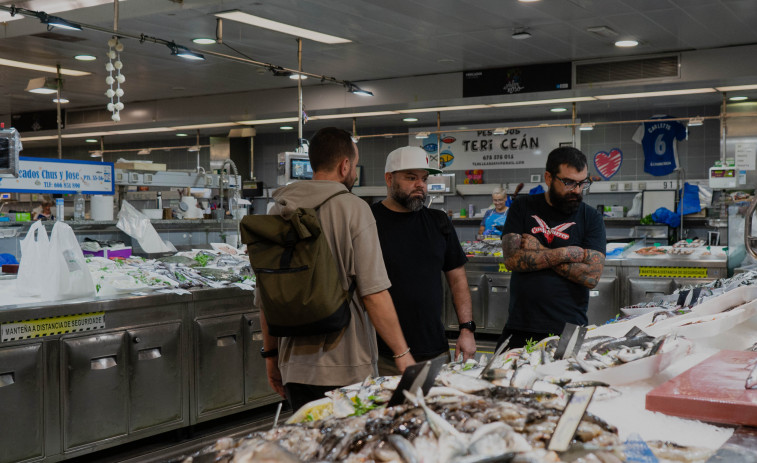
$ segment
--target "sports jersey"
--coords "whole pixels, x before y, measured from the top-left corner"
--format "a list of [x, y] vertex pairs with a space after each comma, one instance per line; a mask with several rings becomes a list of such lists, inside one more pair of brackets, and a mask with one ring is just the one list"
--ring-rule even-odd
[[[679, 164], [676, 141], [686, 139], [686, 127], [678, 121], [663, 120], [658, 122], [646, 122], [640, 125], [634, 135], [633, 140], [642, 145], [644, 154], [644, 171], [655, 176], [664, 176], [673, 172]], [[672, 116], [653, 116], [652, 119], [661, 118], [668, 118]]]

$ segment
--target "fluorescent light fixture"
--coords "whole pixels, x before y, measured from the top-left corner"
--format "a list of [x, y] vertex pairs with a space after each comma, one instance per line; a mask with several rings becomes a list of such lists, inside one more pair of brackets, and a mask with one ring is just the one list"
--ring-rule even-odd
[[215, 123], [201, 124], [181, 126], [174, 126], [166, 129], [169, 130], [174, 130], [174, 131], [203, 129], [212, 128], [219, 128], [236, 126], [237, 124], [233, 122], [221, 122], [219, 123]]
[[61, 99], [55, 98], [52, 101], [55, 103], [66, 104], [70, 102], [68, 99], [64, 98], [59, 98]]
[[98, 143], [99, 140], [91, 138], [87, 138], [89, 139], [85, 139], [85, 142], [88, 143]]
[[524, 30], [522, 31], [518, 31], [513, 33], [511, 37], [514, 39], [518, 40], [522, 40], [527, 39], [532, 37], [532, 35], [528, 32]]
[[397, 110], [396, 113], [405, 114], [447, 111], [467, 110], [478, 109], [490, 108], [492, 105], [484, 104], [475, 104], [473, 105], [452, 106], [440, 107], [433, 107], [421, 108], [409, 109]]
[[704, 119], [701, 117], [694, 117], [689, 119], [688, 124], [689, 127], [700, 126], [704, 125], [703, 124]]
[[598, 26], [589, 27], [585, 30], [605, 38], [614, 37], [619, 34], [614, 30], [607, 26], [602, 25]]
[[521, 101], [517, 102], [501, 103], [490, 104], [489, 107], [502, 107], [525, 106], [535, 105], [552, 104], [566, 103], [586, 101], [593, 101], [597, 99], [594, 97], [573, 97], [571, 98], [552, 99], [542, 100]]
[[175, 44], [174, 42], [167, 43], [172, 55], [186, 59], [193, 60], [205, 60], [204, 56], [200, 53], [194, 52], [183, 46]]
[[58, 84], [56, 78], [46, 77], [36, 78], [30, 79], [27, 86], [25, 90], [31, 93], [44, 94], [53, 94], [57, 93], [58, 89]]
[[306, 39], [313, 40], [318, 42], [330, 44], [347, 43], [351, 42], [350, 40], [301, 28], [283, 23], [263, 18], [236, 10], [227, 12], [217, 13], [215, 16], [279, 32]]
[[628, 98], [641, 98], [663, 96], [670, 96], [694, 94], [711, 93], [716, 92], [716, 90], [712, 88], [700, 88], [694, 89], [673, 90], [665, 91], [645, 92], [621, 94], [603, 95], [598, 95], [594, 98], [600, 100], [627, 99]]
[[308, 78], [308, 76], [307, 75], [299, 74], [294, 74], [294, 73], [290, 75], [289, 78], [295, 80], [304, 80]]
[[141, 150], [137, 151], [137, 155], [147, 155], [151, 154], [151, 149], [143, 148], [145, 149], [139, 149]]
[[748, 84], [750, 85], [728, 86], [720, 87], [716, 87], [716, 91], [717, 90], [721, 92], [737, 91], [748, 90], [753, 90], [757, 89], [757, 84]]
[[[297, 122], [299, 118], [295, 117], [288, 117], [284, 118], [263, 119], [257, 120], [237, 121], [236, 123], [240, 125], [248, 125], [252, 126], [257, 125], [264, 125], [282, 123]], [[310, 119], [314, 119], [312, 116]]]
[[375, 111], [371, 112], [349, 113], [319, 115], [309, 116], [309, 120], [319, 120], [340, 119], [344, 118], [367, 117], [377, 116], [392, 115], [396, 115], [400, 111]]
[[729, 98], [729, 101], [743, 101], [748, 99], [748, 97], [746, 96], [735, 96]]
[[[39, 65], [23, 62], [5, 59], [0, 58], [0, 65], [44, 72], [51, 73], [57, 75], [58, 69], [54, 66]], [[73, 76], [77, 77], [89, 75], [92, 73], [61, 68], [60, 72], [62, 75]]]
[[201, 149], [199, 145], [194, 145], [187, 148], [188, 153], [189, 152], [197, 152]]
[[594, 130], [595, 123], [582, 123], [581, 125], [580, 123], [579, 130], [582, 131], [590, 131]]
[[81, 54], [80, 55], [76, 55], [73, 57], [77, 60], [82, 61], [93, 61], [97, 59], [95, 56], [87, 54]]
[[72, 30], [81, 31], [82, 27], [78, 24], [65, 20], [65, 19], [42, 12], [35, 13], [42, 23], [47, 24], [49, 28], [55, 27], [68, 30]]
[[375, 96], [372, 92], [365, 90], [362, 89], [353, 83], [348, 81], [344, 81], [344, 84], [347, 89], [348, 92], [351, 93], [358, 95], [365, 96]]
[[416, 139], [424, 139], [429, 138], [430, 134], [430, 132], [418, 132], [415, 136]]
[[559, 107], [555, 107], [550, 109], [551, 112], [563, 112], [567, 111], [567, 108]]
[[499, 128], [495, 128], [495, 129], [493, 132], [494, 135], [502, 135], [506, 134], [508, 129], [505, 127], [497, 127]]
[[289, 130], [293, 130], [293, 127], [291, 126], [279, 126], [280, 130], [289, 131]]
[[101, 158], [103, 155], [102, 151], [101, 151], [97, 150], [99, 151], [94, 151], [90, 153], [90, 157], [96, 158], [99, 157]]
[[407, 118], [403, 118], [402, 121], [407, 122], [417, 122], [418, 120], [418, 118], [412, 117], [405, 117]]
[[615, 42], [615, 46], [617, 47], [624, 48], [636, 47], [639, 43], [638, 41], [634, 40], [620, 40]]
[[216, 40], [215, 39], [207, 38], [195, 38], [191, 40], [193, 43], [203, 45], [215, 44]]
[[176, 136], [179, 137], [186, 137], [189, 135], [185, 133], [177, 133]]

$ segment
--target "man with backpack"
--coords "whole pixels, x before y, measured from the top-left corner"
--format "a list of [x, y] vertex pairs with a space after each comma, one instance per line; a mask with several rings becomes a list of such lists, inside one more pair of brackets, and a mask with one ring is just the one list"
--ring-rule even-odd
[[[338, 330], [321, 333], [276, 337], [275, 332], [308, 332], [306, 327], [281, 326], [281, 323], [297, 323], [283, 316], [275, 325], [269, 325], [264, 314], [279, 315], [266, 310], [266, 297], [271, 305], [274, 298], [286, 298], [297, 291], [303, 282], [293, 279], [287, 288], [272, 289], [266, 278], [281, 270], [265, 270], [256, 268], [256, 256], [265, 259], [265, 254], [256, 252], [252, 237], [246, 240], [258, 281], [255, 304], [260, 306], [264, 345], [261, 355], [265, 358], [269, 382], [276, 391], [288, 400], [294, 411], [307, 402], [322, 398], [325, 391], [363, 381], [368, 375], [377, 375], [376, 332], [386, 341], [399, 372], [415, 362], [404, 339], [388, 289], [391, 285], [383, 264], [374, 218], [368, 205], [361, 199], [349, 193], [357, 177], [358, 149], [348, 132], [332, 127], [319, 130], [309, 142], [309, 157], [314, 174], [312, 180], [296, 182], [276, 190], [273, 195], [276, 202], [268, 215], [287, 215], [299, 211], [300, 224], [325, 237], [334, 259], [342, 291], [347, 293], [346, 325]], [[308, 221], [314, 210], [318, 220], [314, 229]], [[297, 246], [286, 259], [297, 260]], [[290, 272], [294, 276], [297, 265], [293, 264]], [[344, 318], [336, 312], [331, 318]]]
[[[376, 219], [383, 258], [392, 285], [389, 290], [395, 305], [404, 336], [416, 360], [423, 361], [442, 356], [449, 361], [449, 348], [442, 319], [443, 301], [442, 272], [446, 278], [451, 290], [460, 330], [455, 349], [455, 358], [461, 352], [466, 360], [474, 356], [476, 349], [474, 334], [476, 328], [472, 316], [472, 303], [464, 267], [467, 260], [451, 222], [446, 212], [425, 207], [428, 173], [442, 173], [437, 169], [429, 168], [427, 154], [422, 148], [406, 146], [393, 151], [387, 157], [385, 168], [385, 179], [387, 186], [387, 198], [370, 206]], [[379, 332], [379, 371], [381, 375], [396, 374], [389, 341]]]

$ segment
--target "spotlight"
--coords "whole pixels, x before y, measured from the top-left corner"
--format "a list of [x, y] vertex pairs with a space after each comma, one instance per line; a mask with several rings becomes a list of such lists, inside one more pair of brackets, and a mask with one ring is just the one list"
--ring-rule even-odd
[[580, 123], [579, 130], [582, 131], [590, 131], [594, 130], [595, 123], [582, 123], [581, 125]]
[[58, 83], [56, 78], [48, 77], [42, 77], [30, 79], [27, 86], [25, 90], [31, 93], [46, 94], [52, 94], [57, 93], [58, 89]]
[[146, 148], [144, 149], [139, 149], [141, 150], [137, 151], [137, 155], [149, 155], [151, 152], [151, 150]]
[[62, 29], [71, 30], [81, 31], [82, 27], [79, 25], [68, 21], [56, 16], [50, 15], [46, 13], [42, 12], [35, 13], [42, 23], [47, 24], [49, 28], [57, 27]]
[[175, 44], [174, 42], [168, 42], [167, 45], [171, 51], [172, 55], [186, 59], [193, 60], [205, 60], [204, 56], [200, 53], [194, 52], [183, 46]]
[[430, 136], [430, 132], [418, 132], [415, 136], [416, 139], [425, 139], [429, 137]]
[[688, 124], [689, 127], [700, 126], [702, 126], [704, 121], [703, 117], [694, 117], [689, 119]]
[[513, 33], [511, 37], [514, 39], [518, 40], [522, 40], [527, 39], [533, 37], [530, 33], [525, 30], [518, 30]]

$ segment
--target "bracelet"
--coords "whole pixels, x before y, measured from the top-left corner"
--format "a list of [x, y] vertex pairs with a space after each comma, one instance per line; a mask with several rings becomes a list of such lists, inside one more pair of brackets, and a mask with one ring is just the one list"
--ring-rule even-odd
[[405, 351], [399, 354], [398, 354], [391, 356], [395, 359], [396, 359], [400, 358], [404, 356], [410, 352], [410, 347], [408, 347]]

